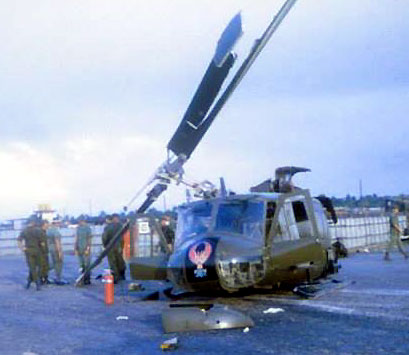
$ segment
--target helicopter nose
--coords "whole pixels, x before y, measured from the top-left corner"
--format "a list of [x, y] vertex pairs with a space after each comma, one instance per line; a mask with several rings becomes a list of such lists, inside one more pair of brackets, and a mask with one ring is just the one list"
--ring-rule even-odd
[[177, 252], [173, 254], [169, 261], [170, 272], [171, 279], [174, 283], [179, 285], [188, 290], [197, 291], [204, 291], [210, 288], [219, 288], [219, 280], [216, 268], [216, 251], [219, 238], [213, 237], [204, 237], [191, 242]]

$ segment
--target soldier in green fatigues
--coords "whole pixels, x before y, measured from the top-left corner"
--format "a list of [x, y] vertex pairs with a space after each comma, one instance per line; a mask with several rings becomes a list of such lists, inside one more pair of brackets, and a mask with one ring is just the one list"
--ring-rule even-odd
[[[84, 218], [79, 221], [79, 226], [77, 227], [75, 245], [75, 254], [78, 256], [80, 267], [83, 273], [90, 265], [91, 255], [92, 233], [91, 229]], [[84, 276], [84, 284], [90, 284], [91, 275], [89, 273]]]
[[402, 231], [399, 225], [399, 218], [398, 220], [399, 208], [395, 206], [392, 211], [392, 215], [391, 215], [389, 220], [390, 224], [390, 239], [387, 248], [385, 252], [384, 259], [389, 261], [390, 259], [389, 253], [394, 245], [395, 244], [397, 244], [398, 248], [398, 249], [403, 255], [405, 259], [408, 259], [408, 256], [403, 249], [402, 241], [401, 241], [400, 237], [402, 233]]
[[[121, 237], [109, 252], [107, 256], [109, 265], [114, 275], [114, 282], [116, 283], [120, 280], [125, 280], [125, 274], [126, 266], [122, 255], [123, 249], [123, 242]], [[112, 238], [116, 236], [119, 231], [121, 230], [122, 226], [119, 219], [119, 215], [115, 214], [112, 217], [112, 221], [105, 226], [104, 231], [102, 235], [102, 242], [104, 247], [106, 248]]]
[[63, 253], [61, 241], [61, 234], [60, 234], [57, 221], [53, 221], [51, 225], [48, 228], [46, 232], [48, 244], [48, 247], [50, 254], [54, 271], [56, 276], [56, 280], [55, 281], [57, 285], [62, 284], [61, 277], [63, 261]]
[[24, 252], [26, 257], [26, 261], [29, 269], [29, 274], [26, 286], [26, 289], [30, 288], [31, 282], [35, 282], [37, 290], [40, 290], [40, 282], [41, 260], [41, 250], [42, 230], [36, 226], [36, 221], [32, 219], [33, 220], [29, 220], [27, 227], [21, 232], [17, 239], [18, 247]]
[[41, 252], [40, 254], [41, 264], [40, 279], [42, 284], [49, 284], [51, 283], [48, 278], [49, 266], [49, 262], [48, 255], [49, 253], [47, 237], [46, 232], [49, 226], [49, 222], [45, 220], [41, 222], [41, 228], [42, 232], [41, 237]]
[[170, 251], [173, 251], [173, 249], [175, 234], [174, 230], [171, 228], [170, 224], [170, 220], [171, 220], [169, 216], [163, 216], [161, 220], [161, 229], [164, 236], [167, 244]]

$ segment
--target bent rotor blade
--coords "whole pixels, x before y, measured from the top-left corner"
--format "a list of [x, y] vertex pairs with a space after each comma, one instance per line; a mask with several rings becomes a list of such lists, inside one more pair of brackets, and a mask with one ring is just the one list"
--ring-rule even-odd
[[215, 54], [212, 59], [204, 76], [179, 126], [166, 147], [178, 156], [183, 153], [188, 159], [196, 146], [196, 142], [189, 139], [202, 123], [219, 92], [223, 83], [235, 61], [235, 56], [231, 51], [234, 45], [242, 34], [241, 17], [239, 12], [230, 22], [219, 39]]
[[167, 185], [163, 183], [158, 183], [147, 193], [147, 197], [143, 204], [138, 208], [137, 213], [144, 213], [157, 199], [167, 188]]
[[[101, 263], [103, 259], [107, 256], [110, 251], [122, 237], [127, 230], [128, 230], [130, 225], [130, 221], [127, 221], [117, 233], [113, 237], [105, 248], [83, 273], [77, 278], [76, 283], [76, 287], [82, 284], [86, 275], [90, 273], [93, 269]], [[147, 198], [142, 205], [138, 208], [137, 213], [144, 213], [161, 194], [167, 189], [167, 185], [163, 183], [157, 183], [147, 194]]]
[[[186, 139], [188, 143], [185, 145], [188, 147], [187, 152], [183, 152], [189, 157], [190, 155], [201, 140], [220, 111], [228, 100], [258, 56], [267, 43], [282, 21], [291, 9], [294, 4], [295, 4], [296, 0], [287, 0], [272, 21], [263, 34], [260, 39], [256, 40], [255, 44], [247, 57], [238, 70], [230, 83], [213, 107], [211, 111], [199, 127], [195, 127], [195, 129], [189, 131], [190, 135]], [[169, 150], [173, 148], [168, 146]]]

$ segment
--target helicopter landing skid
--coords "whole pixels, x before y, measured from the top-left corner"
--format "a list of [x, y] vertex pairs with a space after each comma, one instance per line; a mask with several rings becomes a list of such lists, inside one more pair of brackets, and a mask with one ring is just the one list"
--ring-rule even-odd
[[344, 288], [354, 283], [353, 281], [348, 281], [336, 279], [331, 279], [329, 280], [325, 280], [321, 282], [316, 282], [300, 285], [294, 288], [292, 292], [296, 295], [302, 298], [309, 299], [315, 299], [327, 294], [331, 292], [334, 292]]

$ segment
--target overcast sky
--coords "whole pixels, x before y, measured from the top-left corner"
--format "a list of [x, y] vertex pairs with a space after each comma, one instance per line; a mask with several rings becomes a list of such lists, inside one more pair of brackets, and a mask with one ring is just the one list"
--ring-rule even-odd
[[[0, 140], [0, 218], [26, 217], [40, 203], [49, 203], [61, 213], [74, 214], [119, 210], [145, 182], [166, 156], [166, 145], [177, 126], [213, 54], [218, 38], [228, 22], [238, 11], [242, 11], [244, 34], [236, 49], [239, 56], [236, 69], [282, 4], [283, 0], [194, 0], [132, 1], [128, 0], [34, 1], [7, 0], [2, 2], [0, 14]], [[409, 158], [409, 1], [402, 0], [299, 0], [261, 54], [186, 165], [188, 175], [198, 180], [209, 179], [216, 182], [223, 175], [229, 188], [241, 192], [273, 175], [276, 167], [285, 165], [308, 166], [313, 171], [295, 178], [299, 185], [311, 188], [313, 194], [325, 193], [330, 196], [359, 195], [359, 179], [363, 179], [363, 194], [408, 194]], [[167, 207], [182, 200], [185, 191], [175, 188], [166, 195]], [[163, 208], [164, 201], [162, 197], [154, 207]]]

